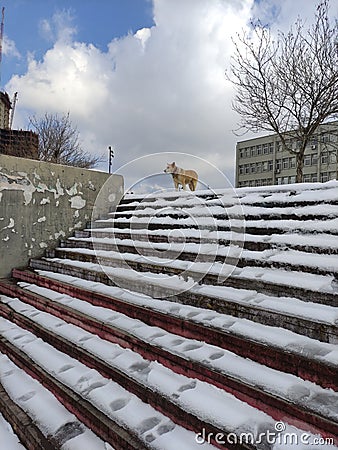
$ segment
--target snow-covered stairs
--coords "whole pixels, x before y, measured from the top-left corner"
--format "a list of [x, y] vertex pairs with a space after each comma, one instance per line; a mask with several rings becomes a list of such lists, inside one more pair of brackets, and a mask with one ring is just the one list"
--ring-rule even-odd
[[[46, 424], [40, 427], [46, 439], [62, 448], [77, 448], [77, 441], [86, 436], [96, 442], [89, 448], [157, 448], [161, 449], [226, 448], [292, 448], [282, 443], [282, 433], [295, 433], [299, 438], [297, 448], [304, 429], [312, 441], [320, 435], [332, 449], [332, 441], [338, 434], [338, 359], [337, 336], [338, 314], [337, 260], [338, 244], [338, 183], [331, 182], [323, 185], [283, 186], [248, 190], [161, 194], [145, 198], [128, 194], [108, 219], [96, 221], [89, 229], [79, 232], [41, 259], [31, 261], [30, 270], [13, 270], [13, 279], [0, 282], [0, 348], [3, 360], [32, 377], [56, 396], [60, 407], [74, 414], [72, 421], [60, 413], [60, 429], [46, 432]], [[259, 433], [276, 432], [275, 442], [258, 443]], [[240, 440], [241, 433], [253, 433], [250, 442]], [[0, 374], [1, 385], [13, 370], [9, 369]], [[202, 431], [211, 443], [200, 444]]]

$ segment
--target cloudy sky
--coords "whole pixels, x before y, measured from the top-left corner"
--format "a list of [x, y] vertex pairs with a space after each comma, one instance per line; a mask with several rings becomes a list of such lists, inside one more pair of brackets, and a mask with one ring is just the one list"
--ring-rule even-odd
[[[223, 74], [229, 65], [232, 49], [231, 37], [247, 26], [251, 18], [259, 18], [276, 29], [286, 30], [299, 15], [310, 22], [318, 2], [313, 0], [173, 0], [4, 0], [0, 4], [5, 7], [3, 54], [1, 70], [1, 88], [6, 90], [11, 97], [18, 91], [18, 100], [14, 117], [13, 128], [27, 128], [30, 115], [41, 116], [48, 112], [64, 114], [69, 112], [73, 124], [79, 130], [81, 143], [85, 150], [102, 156], [104, 160], [97, 168], [108, 170], [107, 156], [109, 144], [115, 148], [114, 170], [125, 175], [128, 185], [143, 177], [161, 172], [168, 161], [175, 160], [179, 166], [197, 169], [205, 184], [215, 187], [234, 180], [235, 142], [251, 137], [234, 135], [239, 117], [230, 109], [234, 91]], [[338, 0], [330, 0], [331, 14], [338, 18]], [[215, 170], [219, 171], [225, 177], [215, 177]]]

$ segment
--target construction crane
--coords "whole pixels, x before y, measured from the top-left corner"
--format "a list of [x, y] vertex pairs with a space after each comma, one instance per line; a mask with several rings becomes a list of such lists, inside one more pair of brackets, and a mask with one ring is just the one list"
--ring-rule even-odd
[[4, 23], [4, 19], [5, 7], [2, 7], [2, 17], [0, 31], [0, 87], [1, 85], [1, 72], [2, 54], [2, 49], [3, 39]]
[[18, 92], [15, 92], [13, 98], [12, 102], [11, 103], [12, 106], [11, 107], [12, 109], [11, 110], [9, 122], [9, 129], [12, 129], [12, 127], [14, 115], [15, 108], [17, 100]]

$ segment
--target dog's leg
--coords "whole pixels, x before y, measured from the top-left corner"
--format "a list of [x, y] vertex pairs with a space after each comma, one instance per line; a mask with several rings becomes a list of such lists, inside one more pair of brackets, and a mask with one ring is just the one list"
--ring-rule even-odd
[[197, 180], [194, 179], [190, 181], [189, 186], [189, 187], [191, 191], [195, 191], [196, 190]]

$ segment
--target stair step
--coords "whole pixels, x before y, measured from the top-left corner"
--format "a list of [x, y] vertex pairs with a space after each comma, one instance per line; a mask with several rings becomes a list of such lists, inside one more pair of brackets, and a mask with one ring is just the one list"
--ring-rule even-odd
[[140, 272], [150, 272], [181, 276], [185, 279], [191, 278], [198, 282], [215, 286], [225, 285], [246, 290], [248, 284], [253, 289], [266, 294], [270, 294], [280, 297], [285, 296], [298, 298], [306, 302], [313, 302], [334, 307], [338, 307], [338, 290], [335, 284], [335, 276], [330, 272], [322, 274], [299, 272], [288, 266], [280, 268], [268, 267], [257, 264], [238, 264], [237, 268], [230, 259], [229, 264], [221, 262], [186, 261], [176, 258], [172, 260], [169, 255], [167, 259], [139, 254], [98, 251], [85, 249], [58, 248], [54, 254], [55, 260], [64, 259], [97, 264], [107, 267], [118, 267], [131, 268]]
[[242, 245], [244, 249], [254, 251], [261, 251], [278, 248], [285, 249], [291, 249], [304, 252], [320, 254], [338, 254], [338, 242], [336, 237], [329, 234], [321, 234], [307, 235], [305, 240], [305, 237], [298, 234], [272, 235], [267, 238], [260, 235], [249, 235], [246, 233], [244, 242], [242, 234], [229, 233], [209, 233], [203, 236], [198, 231], [195, 236], [190, 234], [185, 235], [179, 230], [175, 233], [164, 229], [160, 234], [157, 230], [154, 234], [149, 230], [122, 230], [117, 228], [113, 228], [108, 231], [93, 230], [80, 233], [76, 232], [74, 236], [65, 241], [61, 241], [61, 246], [73, 246], [78, 245], [83, 247], [92, 248], [94, 244], [96, 249], [111, 249], [111, 245], [121, 241], [145, 242], [149, 245], [153, 244], [184, 244], [193, 243], [202, 245], [205, 244], [218, 244], [218, 246], [237, 245]]
[[[6, 325], [1, 320], [2, 334], [1, 349], [16, 359], [16, 363], [26, 370], [29, 364], [33, 367], [33, 374], [66, 404], [75, 410], [75, 414], [83, 417], [83, 422], [87, 421], [94, 431], [117, 449], [143, 449], [150, 448], [149, 443], [155, 438], [152, 434], [158, 428], [158, 434], [161, 440], [160, 427], [167, 429], [163, 432], [171, 433], [174, 440], [176, 434], [186, 433], [190, 439], [191, 448], [198, 448], [198, 444], [194, 442], [194, 434], [173, 423], [170, 419], [170, 414], [174, 415], [176, 422], [187, 422], [188, 428], [205, 429], [214, 435], [221, 431], [226, 435], [226, 430], [204, 421], [188, 411], [179, 414], [178, 408], [173, 405], [171, 409], [166, 410], [166, 417], [151, 406], [151, 396], [155, 399], [154, 392], [149, 391], [143, 386], [129, 380], [127, 391], [122, 385], [118, 384], [112, 375], [119, 375], [116, 370], [109, 374], [109, 369], [104, 362], [85, 351], [72, 345], [62, 338], [36, 324], [32, 326], [37, 334], [33, 334], [28, 328], [31, 321], [21, 319], [20, 326]], [[164, 396], [161, 403], [158, 398], [158, 409], [168, 405]], [[123, 377], [127, 382], [125, 374], [120, 372], [119, 383]], [[44, 359], [43, 354], [48, 356], [48, 365]], [[147, 421], [154, 422], [149, 426], [144, 426]], [[131, 392], [138, 389], [138, 397]], [[245, 445], [240, 447], [248, 449], [254, 447]], [[136, 409], [139, 413], [137, 418], [133, 413]], [[48, 338], [54, 343], [52, 347], [48, 342]], [[140, 397], [145, 399], [146, 403], [141, 401]], [[19, 332], [21, 339], [16, 339]], [[95, 364], [95, 369], [88, 369]], [[41, 341], [41, 335], [46, 340]], [[58, 346], [63, 349], [60, 353]], [[29, 339], [29, 345], [25, 344]], [[68, 350], [72, 355], [67, 354]]]
[[[294, 270], [321, 275], [333, 275], [338, 274], [338, 262], [336, 255], [338, 248], [333, 250], [331, 254], [324, 257], [312, 248], [307, 247], [303, 250], [293, 249], [290, 245], [287, 249], [283, 246], [279, 247], [263, 243], [263, 248], [259, 248], [259, 244], [253, 249], [248, 249], [247, 242], [233, 241], [223, 244], [216, 242], [185, 242], [182, 250], [182, 243], [172, 242], [162, 242], [150, 243], [143, 240], [131, 239], [123, 239], [117, 237], [113, 239], [100, 239], [94, 238], [80, 239], [72, 238], [60, 242], [60, 248], [65, 250], [70, 249], [86, 249], [105, 252], [131, 253], [149, 257], [162, 257], [172, 260], [178, 258], [185, 261], [204, 262], [223, 262], [241, 267], [255, 266], [280, 268], [290, 270]], [[241, 248], [240, 257], [231, 258], [231, 253], [238, 253]], [[56, 249], [56, 256], [59, 250]]]
[[[203, 448], [253, 449], [276, 448], [267, 443], [218, 441], [215, 436], [237, 436], [249, 430], [276, 430], [276, 421], [281, 422], [285, 431], [321, 436], [327, 445], [338, 444], [338, 304], [338, 182], [231, 190], [180, 192], [173, 191], [143, 196], [127, 194], [116, 208], [60, 243], [58, 248], [46, 252], [45, 257], [30, 260], [30, 270], [13, 270], [13, 279], [0, 282], [0, 349], [4, 354], [2, 358], [35, 378], [57, 397], [60, 407], [66, 408], [74, 415], [77, 426], [97, 435], [97, 447], [113, 445], [116, 450], [127, 448], [171, 448], [179, 441], [182, 448], [201, 448], [197, 436], [203, 430], [212, 437], [211, 444], [204, 442]], [[56, 447], [55, 432], [44, 437]]]
[[[0, 370], [0, 426], [1, 444], [4, 449], [9, 448], [16, 448], [20, 449], [29, 448], [33, 448], [37, 450], [55, 450], [55, 442], [45, 436], [37, 424], [38, 420], [34, 419], [21, 407], [15, 402], [7, 392], [3, 384], [2, 384], [4, 375]], [[2, 368], [9, 364], [9, 360], [4, 355], [0, 353], [0, 360]], [[9, 432], [9, 424], [17, 436]], [[4, 423], [3, 418], [8, 422]], [[22, 445], [18, 444], [19, 439]]]
[[[117, 449], [129, 448], [134, 449], [138, 449], [143, 448], [141, 442], [133, 436], [131, 432], [127, 432], [80, 395], [50, 374], [47, 370], [43, 361], [39, 362], [31, 357], [3, 335], [5, 331], [2, 331], [2, 335], [0, 342], [0, 351], [4, 354], [22, 370], [30, 375], [36, 380], [50, 391], [55, 397], [83, 423], [87, 425], [96, 433], [102, 437], [106, 442], [110, 442]], [[31, 334], [26, 336], [30, 339], [34, 339]], [[4, 329], [4, 324], [2, 324], [2, 330]], [[21, 336], [25, 335], [23, 330]]]
[[[199, 389], [207, 389], [205, 382], [213, 384], [219, 388], [236, 395], [240, 400], [245, 401], [250, 405], [260, 409], [277, 420], [281, 419], [281, 410], [284, 420], [291, 424], [296, 420], [295, 425], [306, 427], [312, 424], [311, 432], [320, 432], [328, 436], [334, 436], [338, 431], [338, 425], [334, 420], [336, 416], [334, 404], [338, 404], [338, 393], [336, 397], [328, 390], [324, 390], [308, 383], [302, 387], [302, 381], [290, 375], [284, 375], [284, 381], [281, 373], [277, 373], [263, 367], [252, 367], [250, 372], [250, 361], [238, 359], [236, 364], [240, 367], [244, 364], [243, 369], [239, 372], [248, 373], [254, 373], [264, 388], [260, 389], [257, 381], [252, 382], [247, 374], [247, 382], [233, 375], [224, 375], [209, 366], [203, 370], [203, 364], [193, 360], [195, 354], [193, 350], [186, 370], [184, 370], [185, 361], [176, 354], [177, 343], [171, 349], [171, 354], [159, 356], [159, 354], [154, 356], [149, 349], [149, 342], [151, 347], [158, 345], [154, 336], [158, 336], [161, 343], [162, 353], [167, 351], [165, 342], [175, 340], [175, 335], [170, 334], [165, 338], [161, 333], [161, 329], [152, 327], [147, 331], [147, 326], [143, 325], [144, 329], [137, 325], [137, 329], [133, 329], [132, 322], [138, 322], [132, 319], [120, 328], [118, 341], [124, 348], [123, 339], [127, 340], [126, 348], [130, 348], [130, 332], [133, 337], [133, 348], [149, 360], [165, 361], [165, 365], [170, 367], [170, 369], [162, 369], [155, 364], [152, 370], [163, 372], [162, 376], [170, 378], [172, 383], [175, 383], [175, 376], [171, 369], [185, 376], [190, 376], [185, 381], [176, 376], [177, 382], [187, 385], [194, 379], [203, 379], [202, 383], [194, 382], [195, 395], [198, 396]], [[74, 334], [76, 329], [69, 334], [72, 342], [68, 342], [68, 333], [64, 330], [66, 336], [61, 337], [43, 327], [37, 323], [39, 314], [35, 308], [27, 309], [27, 305], [17, 300], [9, 300], [6, 305], [2, 305], [2, 313], [6, 314], [5, 308], [12, 310], [8, 314], [15, 322], [57, 348], [90, 367], [94, 367], [105, 377], [111, 377], [125, 388], [154, 407], [160, 404], [160, 410], [164, 409], [167, 413], [171, 413], [174, 419], [180, 418], [180, 425], [191, 424], [194, 429], [205, 429], [213, 433], [226, 431], [201, 421], [197, 417], [180, 408], [179, 403], [165, 398], [159, 403], [158, 396], [163, 396], [156, 386], [148, 385], [144, 378], [133, 371], [130, 375], [124, 364], [119, 367], [119, 363], [105, 364], [106, 354], [101, 354], [99, 359], [91, 354], [101, 351], [99, 349], [88, 352], [75, 346], [78, 339]], [[109, 341], [114, 342], [114, 331], [108, 336], [105, 328], [115, 328], [104, 320], [102, 325], [103, 313], [100, 307], [98, 312], [101, 324], [96, 329], [92, 328], [97, 319], [93, 319], [95, 315], [95, 307], [91, 309], [92, 314], [88, 323], [89, 316], [82, 314], [76, 322], [86, 329], [88, 324], [95, 335], [105, 334]], [[52, 301], [59, 308], [61, 303], [66, 302], [68, 307], [64, 308], [63, 320], [69, 320], [69, 309], [81, 307], [76, 298], [70, 298], [66, 298]], [[301, 404], [301, 400], [295, 400], [291, 393], [291, 399], [287, 401], [288, 392], [296, 392], [303, 389], [309, 390], [309, 396], [305, 404]], [[283, 393], [283, 387], [279, 393], [277, 388], [270, 392], [267, 386], [277, 375], [281, 385], [288, 385], [288, 391]], [[320, 401], [318, 405], [317, 398], [332, 405], [332, 418], [322, 415]], [[44, 313], [39, 322], [48, 324], [48, 328], [62, 331], [64, 327], [60, 328], [60, 320], [56, 318], [54, 327]], [[48, 297], [44, 297], [34, 294], [29, 294], [31, 299], [41, 302], [45, 307], [49, 302]], [[186, 340], [185, 347], [197, 348], [201, 345], [194, 341]], [[143, 350], [139, 351], [136, 336], [145, 336], [144, 342], [140, 346]], [[125, 319], [114, 318], [113, 322], [124, 323]], [[138, 364], [144, 368], [146, 367], [144, 361], [138, 360]], [[217, 350], [213, 345], [210, 350], [213, 356]], [[59, 317], [58, 313], [50, 306], [49, 310]], [[44, 294], [48, 296], [48, 290], [40, 288]], [[231, 359], [230, 353], [223, 358]], [[106, 317], [109, 318], [109, 311], [106, 311]], [[123, 328], [131, 330], [123, 332]], [[219, 362], [220, 354], [215, 362]], [[328, 406], [326, 414], [330, 414]], [[203, 352], [206, 358], [206, 352], [204, 348]], [[123, 360], [121, 354], [118, 360]], [[93, 349], [97, 348], [92, 343]], [[76, 314], [72, 314], [74, 320]], [[150, 335], [150, 341], [146, 336]], [[48, 310], [43, 307], [42, 311]], [[19, 312], [23, 311], [24, 316]], [[79, 339], [84, 340], [85, 336]], [[223, 397], [225, 402], [227, 397]], [[185, 407], [189, 406], [185, 402]], [[33, 319], [29, 319], [30, 315]]]
[[[276, 369], [296, 375], [334, 389], [336, 384], [332, 381], [338, 376], [338, 364], [333, 365], [335, 345], [325, 344], [279, 328], [263, 325], [246, 320], [200, 308], [184, 305], [171, 301], [159, 300], [133, 292], [121, 292], [121, 289], [65, 275], [59, 275], [52, 272], [44, 272], [44, 276], [34, 272], [16, 270], [14, 274], [17, 279], [29, 283], [61, 293], [75, 297], [95, 306], [101, 306], [125, 314], [134, 319], [138, 318], [148, 325], [157, 326], [186, 338], [193, 339], [201, 339], [207, 343], [215, 345]], [[14, 286], [1, 283], [0, 288], [7, 294], [15, 295], [16, 291]], [[325, 360], [322, 356], [334, 352], [330, 360]]]
[[[172, 299], [181, 303], [207, 308], [236, 317], [240, 317], [260, 323], [272, 326], [276, 324], [289, 330], [325, 342], [337, 343], [337, 325], [335, 321], [336, 311], [333, 310], [332, 322], [319, 320], [318, 316], [322, 315], [315, 305], [305, 304], [296, 300], [281, 297], [281, 301], [287, 301], [288, 305], [284, 309], [276, 303], [277, 298], [260, 294], [255, 303], [255, 296], [244, 290], [244, 296], [242, 290], [234, 289], [211, 289], [206, 285], [201, 286], [183, 282], [176, 277], [172, 276], [155, 278], [151, 279], [147, 273], [142, 277], [134, 271], [129, 269], [120, 269], [118, 272], [114, 269], [96, 264], [87, 265], [74, 260], [53, 260], [32, 260], [32, 269], [54, 271], [59, 273], [100, 282], [110, 285], [115, 285], [156, 298]], [[311, 308], [310, 316], [306, 314], [307, 308]], [[300, 314], [303, 308], [305, 313]], [[293, 312], [295, 307], [298, 312]]]

